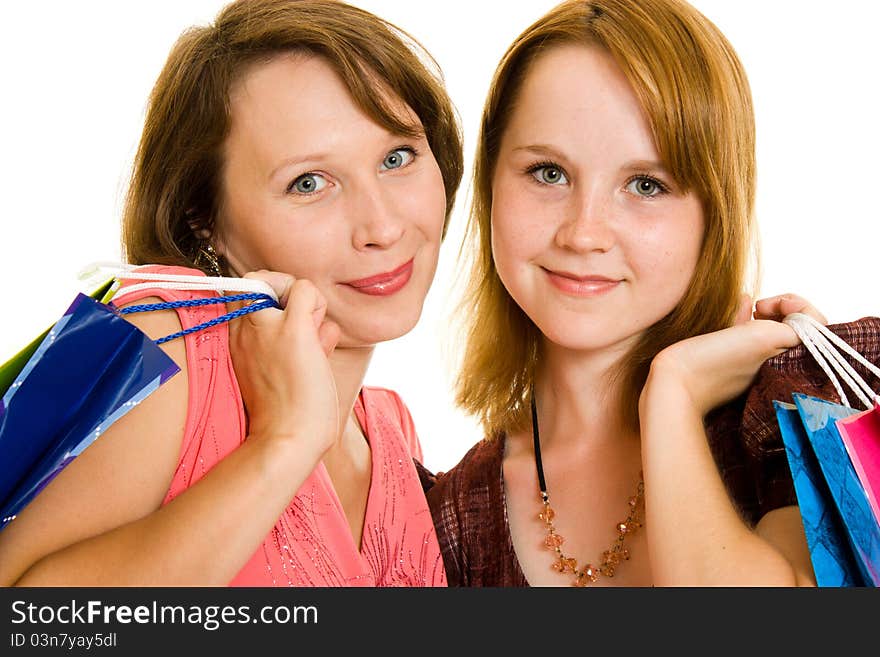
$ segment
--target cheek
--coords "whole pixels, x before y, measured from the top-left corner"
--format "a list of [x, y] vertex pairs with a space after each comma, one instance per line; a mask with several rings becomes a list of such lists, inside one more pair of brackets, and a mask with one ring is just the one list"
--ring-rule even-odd
[[258, 208], [250, 208], [254, 212], [246, 218], [239, 216], [235, 222], [235, 230], [229, 233], [228, 248], [240, 258], [250, 271], [262, 269], [286, 273], [298, 278], [307, 278], [318, 284], [336, 269], [343, 249], [350, 241], [339, 229], [341, 223], [328, 216], [327, 208], [298, 208], [293, 210], [283, 202], [279, 204], [267, 204]]
[[340, 209], [328, 207], [303, 208], [293, 217], [280, 224], [283, 228], [277, 231], [269, 247], [273, 260], [287, 272], [298, 278], [305, 278], [311, 280], [320, 287], [325, 281], [334, 281], [340, 277], [354, 274], [350, 268], [352, 253], [352, 237]]
[[534, 207], [527, 193], [500, 176], [494, 187], [491, 214], [491, 242], [493, 257], [500, 274], [511, 273], [521, 266], [533, 260], [543, 249], [549, 234], [547, 227], [553, 223], [543, 219], [541, 207]]
[[427, 238], [432, 243], [440, 241], [446, 213], [446, 196], [443, 178], [438, 165], [434, 163], [411, 179], [408, 183], [400, 186], [397, 191], [395, 203], [403, 212], [403, 216]]
[[660, 294], [666, 291], [680, 296], [687, 288], [695, 271], [701, 248], [704, 230], [701, 210], [680, 213], [678, 220], [662, 219], [639, 233], [634, 242], [632, 248], [638, 255], [633, 261], [639, 275], [652, 281]]

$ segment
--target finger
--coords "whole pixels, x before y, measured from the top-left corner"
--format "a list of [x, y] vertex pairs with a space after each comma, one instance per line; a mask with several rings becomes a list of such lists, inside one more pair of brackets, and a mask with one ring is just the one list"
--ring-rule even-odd
[[755, 315], [756, 319], [767, 319], [781, 321], [787, 316], [794, 313], [800, 313], [807, 314], [823, 324], [827, 324], [827, 320], [824, 315], [804, 298], [794, 294], [784, 294], [757, 301]]
[[753, 338], [756, 344], [761, 344], [762, 359], [770, 358], [798, 345], [801, 341], [795, 330], [785, 323], [774, 320], [757, 320], [750, 326], [756, 334]]
[[290, 292], [296, 280], [293, 276], [285, 273], [262, 270], [249, 272], [243, 276], [243, 278], [253, 280], [259, 280], [268, 284], [273, 290], [278, 298], [279, 305], [283, 308], [287, 306]]
[[312, 317], [313, 323], [316, 329], [320, 328], [320, 327], [325, 320], [327, 309], [327, 305], [325, 297], [316, 288], [316, 305], [312, 312]]
[[[306, 318], [310, 318], [313, 324], [317, 328], [323, 320], [326, 304], [323, 297], [310, 281], [304, 279], [300, 279], [295, 281], [289, 294], [289, 299], [286, 309], [288, 317], [293, 321], [299, 321]], [[320, 321], [315, 323], [316, 313]]]
[[738, 309], [734, 324], [737, 325], [743, 324], [751, 320], [753, 311], [753, 302], [751, 296], [745, 293], [741, 295], [739, 310]]
[[338, 343], [341, 333], [341, 329], [335, 322], [327, 321], [322, 324], [318, 329], [319, 340], [324, 353], [329, 357]]

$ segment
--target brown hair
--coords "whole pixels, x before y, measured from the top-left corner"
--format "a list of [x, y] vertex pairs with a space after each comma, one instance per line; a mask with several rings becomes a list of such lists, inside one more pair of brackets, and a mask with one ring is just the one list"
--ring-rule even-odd
[[511, 45], [498, 66], [485, 104], [475, 159], [473, 202], [467, 237], [473, 259], [466, 298], [461, 305], [467, 336], [457, 387], [457, 401], [465, 410], [479, 417], [488, 436], [526, 427], [529, 417], [529, 400], [540, 353], [541, 333], [505, 290], [493, 263], [491, 248], [492, 181], [502, 139], [523, 81], [535, 59], [554, 46], [577, 44], [602, 48], [613, 57], [629, 81], [649, 121], [661, 159], [683, 190], [692, 191], [702, 200], [706, 226], [701, 252], [690, 286], [676, 308], [644, 333], [612, 375], [620, 384], [619, 409], [624, 426], [638, 427], [638, 399], [653, 358], [664, 348], [685, 338], [721, 329], [733, 323], [746, 282], [746, 273], [754, 250], [753, 219], [755, 188], [755, 131], [750, 89], [743, 69], [731, 45], [710, 21], [683, 0], [573, 0], [560, 4], [522, 33]]
[[395, 133], [413, 136], [419, 131], [403, 122], [388, 103], [388, 90], [401, 99], [417, 114], [443, 177], [447, 200], [445, 231], [463, 171], [462, 141], [457, 115], [446, 93], [437, 64], [415, 40], [400, 29], [366, 11], [334, 0], [239, 0], [226, 6], [210, 26], [189, 28], [177, 41], [152, 91], [123, 212], [123, 247], [128, 261], [134, 264], [151, 263], [199, 267], [200, 242], [194, 230], [214, 228], [221, 196], [222, 147], [230, 128], [229, 90], [251, 65], [288, 51], [318, 55], [327, 61], [341, 77], [357, 105], [378, 124]]

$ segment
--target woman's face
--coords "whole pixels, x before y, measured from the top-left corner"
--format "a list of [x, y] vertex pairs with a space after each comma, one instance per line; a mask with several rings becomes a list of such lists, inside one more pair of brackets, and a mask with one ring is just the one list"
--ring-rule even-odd
[[[424, 136], [414, 138], [391, 134], [358, 109], [342, 81], [323, 58], [286, 54], [251, 69], [231, 92], [231, 131], [224, 145], [223, 191], [215, 243], [236, 275], [264, 268], [311, 280], [328, 301], [328, 316], [342, 328], [341, 346], [364, 346], [401, 336], [415, 326], [436, 268], [446, 205], [442, 174]], [[391, 102], [400, 115], [420, 127], [417, 116], [396, 97]]]
[[695, 270], [705, 229], [701, 203], [693, 194], [683, 194], [660, 161], [648, 123], [629, 84], [611, 56], [597, 48], [573, 45], [557, 47], [540, 56], [532, 65], [524, 81], [509, 124], [503, 136], [492, 184], [493, 200], [491, 222], [492, 250], [499, 277], [512, 297], [551, 342], [570, 349], [589, 350], [628, 346], [646, 329], [668, 314], [685, 294]]

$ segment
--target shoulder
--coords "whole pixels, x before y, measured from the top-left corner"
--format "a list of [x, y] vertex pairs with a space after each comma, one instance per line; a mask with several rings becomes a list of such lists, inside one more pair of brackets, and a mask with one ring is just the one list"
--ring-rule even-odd
[[[751, 526], [770, 511], [796, 504], [796, 498], [791, 472], [773, 401], [791, 402], [793, 392], [834, 401], [840, 401], [833, 384], [803, 344], [765, 361], [743, 395], [712, 411], [706, 418], [705, 426], [710, 447], [728, 491]], [[880, 318], [864, 318], [847, 324], [828, 325], [829, 330], [873, 363], [880, 363]]]
[[[219, 296], [212, 290], [178, 290], [164, 286], [161, 281], [139, 279], [136, 274], [142, 273], [181, 276], [191, 276], [197, 279], [207, 278], [204, 273], [196, 269], [177, 266], [147, 265], [119, 278], [119, 288], [110, 303], [120, 311], [136, 306], [150, 305], [166, 302], [185, 302]], [[227, 310], [224, 303], [201, 305], [190, 304], [179, 307], [125, 314], [125, 318], [155, 340], [177, 333], [183, 329], [188, 329], [219, 317]], [[161, 346], [185, 372], [187, 349], [199, 349], [203, 342], [192, 340], [189, 335], [186, 339], [171, 340]], [[204, 330], [222, 335], [226, 334], [213, 328]]]
[[426, 493], [450, 586], [468, 586], [472, 584], [475, 567], [483, 562], [487, 546], [498, 546], [497, 528], [503, 525], [503, 485], [501, 477], [501, 466], [503, 451], [503, 438], [483, 439], [472, 447], [455, 467], [444, 473], [438, 473], [435, 483]]
[[138, 274], [185, 276], [190, 276], [198, 278], [207, 278], [204, 273], [196, 269], [178, 266], [156, 265], [147, 265], [138, 268], [133, 272], [118, 277], [119, 287], [111, 302], [114, 306], [119, 307], [129, 305], [136, 301], [144, 303], [147, 297], [159, 297], [161, 301], [176, 301], [217, 295], [212, 291], [175, 290], [165, 287], [158, 281], [138, 278]]
[[410, 455], [418, 461], [423, 460], [423, 454], [414, 422], [408, 408], [398, 393], [392, 390], [380, 387], [370, 386], [363, 386], [362, 395], [365, 405], [371, 406], [374, 411], [382, 415], [399, 429]]
[[435, 483], [427, 493], [429, 506], [444, 523], [452, 520], [454, 516], [468, 515], [478, 507], [493, 508], [498, 503], [502, 485], [501, 472], [504, 438], [482, 439], [473, 446], [453, 468], [446, 472], [437, 473]]
[[374, 407], [382, 410], [401, 420], [411, 418], [408, 408], [399, 394], [395, 391], [383, 387], [373, 386], [364, 386], [362, 389], [362, 395], [365, 402], [370, 404]]

